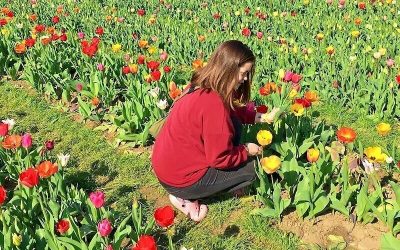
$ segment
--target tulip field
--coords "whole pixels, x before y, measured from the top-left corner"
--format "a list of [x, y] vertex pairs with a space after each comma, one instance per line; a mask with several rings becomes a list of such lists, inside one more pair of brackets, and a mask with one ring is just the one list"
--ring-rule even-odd
[[[374, 249], [400, 249], [400, 137], [393, 136], [400, 130], [400, 4], [393, 0], [350, 1], [346, 0], [229, 1], [163, 0], [135, 1], [100, 0], [22, 0], [12, 1], [0, 0], [0, 76], [5, 82], [23, 81], [58, 109], [83, 121], [95, 124], [94, 129], [111, 135], [113, 147], [149, 148], [154, 141], [149, 132], [150, 125], [166, 115], [173, 101], [189, 82], [192, 73], [207, 64], [207, 59], [218, 45], [226, 40], [237, 39], [248, 45], [256, 56], [256, 70], [252, 85], [252, 100], [246, 108], [268, 115], [275, 106], [280, 109], [272, 124], [262, 123], [245, 126], [242, 141], [263, 145], [263, 153], [257, 157], [257, 180], [248, 192], [253, 205], [250, 215], [280, 224], [288, 214], [293, 213], [302, 221], [319, 221], [331, 214], [358, 225], [372, 226], [378, 224], [384, 228]], [[68, 152], [57, 154], [53, 153], [54, 141], [41, 138], [35, 143], [30, 132], [14, 129], [19, 117], [0, 116], [0, 249], [140, 249], [186, 249], [174, 236], [177, 212], [169, 205], [148, 209], [135, 199], [125, 214], [109, 206], [102, 189], [88, 190], [66, 181], [65, 169], [71, 160]], [[360, 136], [362, 129], [350, 123], [342, 124], [339, 119], [327, 123], [320, 114], [325, 107], [334, 107], [342, 115], [352, 111], [373, 126], [365, 129], [377, 140], [367, 140]], [[344, 237], [332, 240], [336, 249], [360, 249]], [[161, 242], [157, 236], [161, 233], [166, 237]]]

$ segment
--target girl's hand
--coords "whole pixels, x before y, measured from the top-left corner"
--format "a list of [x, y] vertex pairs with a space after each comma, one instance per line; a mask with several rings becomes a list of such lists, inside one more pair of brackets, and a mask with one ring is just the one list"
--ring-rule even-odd
[[245, 145], [247, 152], [249, 156], [254, 156], [262, 153], [262, 147], [261, 147], [256, 144], [252, 143], [246, 143]]

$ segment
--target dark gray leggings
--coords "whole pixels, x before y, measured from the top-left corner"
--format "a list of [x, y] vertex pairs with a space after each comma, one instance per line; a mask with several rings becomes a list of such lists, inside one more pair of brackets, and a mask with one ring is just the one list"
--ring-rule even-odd
[[177, 197], [189, 200], [193, 200], [205, 198], [211, 196], [220, 192], [231, 192], [246, 186], [250, 185], [256, 178], [255, 167], [254, 165], [256, 161], [252, 158], [249, 158], [249, 160], [232, 169], [223, 170], [215, 168], [209, 167], [205, 175], [197, 182], [190, 186], [181, 188], [173, 187], [161, 182], [160, 182], [163, 187], [167, 190], [167, 192]]
[[[231, 192], [251, 184], [256, 178], [255, 165], [256, 161], [253, 157], [249, 157], [247, 161], [237, 166], [225, 170], [209, 167], [205, 175], [197, 182], [190, 186], [181, 188], [170, 186], [164, 183], [160, 182], [163, 187], [171, 194], [177, 197], [189, 200], [194, 200], [208, 197], [221, 192]], [[231, 117], [235, 132], [234, 137], [232, 142], [235, 146], [239, 145], [242, 131], [242, 125], [239, 119], [234, 116]]]

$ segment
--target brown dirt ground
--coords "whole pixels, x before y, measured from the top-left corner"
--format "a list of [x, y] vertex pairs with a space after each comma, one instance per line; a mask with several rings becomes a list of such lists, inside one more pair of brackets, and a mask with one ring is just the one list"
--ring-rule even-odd
[[373, 223], [366, 225], [357, 222], [355, 225], [349, 219], [338, 213], [331, 213], [320, 216], [319, 215], [315, 221], [309, 220], [303, 220], [299, 218], [296, 212], [292, 212], [284, 216], [282, 222], [278, 224], [278, 228], [284, 231], [288, 231], [295, 234], [305, 243], [318, 244], [319, 246], [326, 247], [329, 245], [328, 238], [329, 235], [342, 236], [348, 245], [346, 249], [353, 250], [357, 249], [360, 250], [379, 250], [380, 238], [388, 229], [380, 222]]

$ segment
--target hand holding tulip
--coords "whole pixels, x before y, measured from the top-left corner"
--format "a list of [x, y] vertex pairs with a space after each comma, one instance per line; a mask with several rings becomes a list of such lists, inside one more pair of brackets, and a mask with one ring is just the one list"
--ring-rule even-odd
[[261, 147], [256, 144], [252, 143], [246, 143], [245, 145], [247, 152], [249, 156], [254, 156], [262, 153], [262, 147]]

